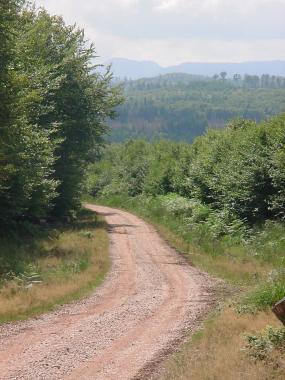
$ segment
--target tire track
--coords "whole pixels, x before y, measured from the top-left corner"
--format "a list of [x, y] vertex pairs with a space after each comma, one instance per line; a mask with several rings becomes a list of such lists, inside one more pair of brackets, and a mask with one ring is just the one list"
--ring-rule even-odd
[[111, 271], [103, 285], [91, 296], [81, 301], [59, 308], [57, 311], [29, 321], [5, 325], [0, 328], [0, 380], [25, 379], [29, 380], [52, 379], [69, 379], [124, 380], [136, 378], [147, 378], [154, 367], [167, 353], [173, 351], [186, 332], [195, 326], [211, 304], [210, 295], [213, 283], [205, 274], [190, 266], [160, 238], [154, 228], [130, 213], [101, 206], [88, 205], [87, 207], [103, 215], [109, 225], [110, 247], [113, 265]]

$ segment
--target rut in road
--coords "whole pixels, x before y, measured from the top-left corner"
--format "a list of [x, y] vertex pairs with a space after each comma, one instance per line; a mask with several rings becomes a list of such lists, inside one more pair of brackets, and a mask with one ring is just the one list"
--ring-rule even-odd
[[166, 353], [174, 349], [177, 341], [183, 337], [186, 331], [194, 327], [211, 304], [211, 293], [214, 283], [207, 275], [192, 267], [160, 238], [154, 228], [132, 214], [122, 211], [100, 206], [86, 205], [90, 209], [96, 211], [105, 217], [108, 224], [111, 244], [112, 269], [101, 287], [91, 296], [81, 301], [60, 308], [56, 311], [28, 321], [14, 324], [7, 324], [0, 327], [0, 379], [23, 379], [28, 380], [53, 379], [72, 379], [121, 380], [148, 378], [153, 367]]

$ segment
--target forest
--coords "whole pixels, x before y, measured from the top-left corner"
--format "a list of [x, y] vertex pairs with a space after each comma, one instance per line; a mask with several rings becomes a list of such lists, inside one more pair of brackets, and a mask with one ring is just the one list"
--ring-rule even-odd
[[270, 76], [265, 74], [260, 77], [249, 75], [242, 77], [237, 74], [232, 78], [227, 78], [227, 73], [223, 72], [211, 78], [186, 74], [169, 74], [154, 78], [142, 79], [135, 81], [126, 81], [122, 84], [126, 99], [125, 103], [118, 108], [119, 117], [111, 124], [111, 134], [107, 137], [110, 142], [122, 142], [130, 138], [145, 138], [150, 141], [162, 138], [178, 141], [192, 142], [195, 137], [201, 135], [209, 128], [223, 128], [227, 122], [234, 118], [248, 118], [257, 121], [264, 120], [285, 111], [285, 81], [283, 77]]
[[0, 184], [0, 214], [1, 226], [16, 223], [22, 220], [34, 221], [51, 216], [64, 217], [76, 212], [80, 205], [82, 182], [86, 163], [95, 159], [102, 141], [102, 137], [106, 130], [105, 121], [113, 116], [114, 108], [121, 100], [117, 89], [110, 84], [111, 74], [107, 71], [103, 74], [96, 73], [96, 65], [92, 64], [96, 49], [85, 40], [83, 31], [74, 26], [67, 26], [61, 17], [51, 16], [43, 9], [38, 9], [20, 0], [1, 1], [0, 26], [0, 158], [1, 169]]

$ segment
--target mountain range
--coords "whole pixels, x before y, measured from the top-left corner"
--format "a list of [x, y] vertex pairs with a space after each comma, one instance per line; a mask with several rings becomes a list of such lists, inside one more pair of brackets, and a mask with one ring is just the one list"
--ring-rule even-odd
[[139, 61], [122, 58], [113, 58], [104, 63], [107, 64], [112, 64], [112, 70], [115, 76], [119, 78], [137, 79], [151, 77], [172, 73], [186, 73], [195, 75], [212, 76], [220, 73], [224, 71], [231, 77], [235, 74], [246, 75], [244, 74], [257, 75], [267, 74], [279, 76], [285, 76], [285, 61], [264, 61], [233, 63], [218, 63], [188, 62], [173, 66], [163, 67], [152, 61]]

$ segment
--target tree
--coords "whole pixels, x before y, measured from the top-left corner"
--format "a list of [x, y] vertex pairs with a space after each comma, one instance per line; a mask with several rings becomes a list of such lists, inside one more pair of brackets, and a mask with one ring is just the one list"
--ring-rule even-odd
[[267, 74], [263, 74], [261, 77], [261, 87], [269, 87], [270, 83], [270, 75]]
[[90, 63], [95, 54], [93, 46], [88, 46], [84, 38], [84, 33], [73, 26], [66, 26], [61, 17], [51, 16], [43, 9], [37, 10], [33, 7], [10, 0], [11, 7], [4, 7], [1, 13], [1, 49], [4, 53], [4, 60], [0, 69], [1, 84], [4, 89], [0, 94], [2, 107], [6, 106], [8, 118], [2, 120], [0, 153], [2, 168], [1, 173], [0, 192], [1, 198], [0, 209], [3, 220], [33, 219], [49, 215], [52, 209], [55, 215], [66, 215], [75, 211], [79, 204], [86, 163], [98, 156], [99, 147], [102, 143], [102, 135], [106, 132], [105, 121], [114, 115], [114, 108], [121, 100], [118, 88], [111, 85], [112, 75], [108, 69], [105, 74], [96, 73], [96, 67]]
[[1, 105], [5, 108], [5, 119], [1, 118], [1, 171], [0, 198], [1, 220], [10, 221], [29, 216], [29, 218], [39, 217], [46, 214], [56, 193], [55, 189], [57, 184], [55, 180], [51, 178], [53, 164], [55, 159], [54, 152], [57, 140], [50, 137], [54, 130], [53, 126], [49, 131], [41, 128], [31, 114], [40, 113], [38, 105], [41, 91], [44, 85], [37, 80], [36, 69], [29, 77], [23, 68], [30, 61], [25, 61], [23, 52], [18, 47], [22, 24], [22, 7], [25, 2], [13, 1], [7, 1], [1, 13], [1, 37], [6, 36], [6, 43], [4, 40], [4, 54], [6, 65], [2, 64], [2, 87], [5, 91], [5, 95], [2, 91]]
[[224, 71], [220, 73], [220, 75], [222, 79], [223, 83], [225, 81], [227, 76], [227, 72]]
[[20, 0], [1, 0], [0, 3], [0, 73], [0, 123], [1, 129], [3, 132], [3, 127], [8, 124], [8, 121], [10, 117], [10, 107], [12, 94], [11, 89], [11, 82], [9, 74], [9, 66], [13, 59], [14, 48], [15, 40], [14, 29], [20, 15], [18, 14], [21, 2]]
[[233, 78], [234, 82], [238, 84], [241, 80], [241, 75], [239, 74], [234, 74]]
[[17, 10], [18, 2], [11, 0], [9, 1], [1, 1], [0, 4], [0, 76], [0, 150], [0, 161], [1, 165], [0, 184], [0, 192], [3, 188], [6, 175], [3, 170], [6, 165], [6, 158], [4, 155], [4, 149], [3, 145], [9, 122], [10, 116], [11, 94], [10, 88], [11, 86], [8, 67], [12, 59], [14, 42], [14, 37], [12, 32], [13, 26], [17, 19]]
[[55, 215], [65, 215], [77, 209], [80, 204], [80, 199], [86, 163], [90, 161], [96, 152], [97, 148], [102, 142], [102, 135], [106, 132], [105, 121], [110, 117], [114, 117], [114, 108], [121, 100], [117, 86], [112, 88], [111, 83], [112, 76], [109, 70], [104, 74], [96, 73], [96, 66], [91, 65], [95, 52], [93, 45], [88, 46], [84, 38], [84, 32], [73, 26], [66, 26], [62, 18], [50, 15], [44, 10], [40, 10], [37, 14], [33, 9], [25, 13], [25, 23], [21, 38], [21, 45], [26, 55], [26, 60], [30, 59], [39, 67], [38, 72], [44, 84], [46, 79], [49, 83], [46, 87], [48, 91], [44, 92], [40, 106], [42, 107], [43, 113], [36, 116], [41, 125], [48, 129], [57, 124], [57, 131], [55, 135], [61, 142], [58, 146], [55, 153], [57, 158], [54, 168], [55, 172], [53, 177], [59, 184], [57, 189], [58, 195], [55, 201]]

